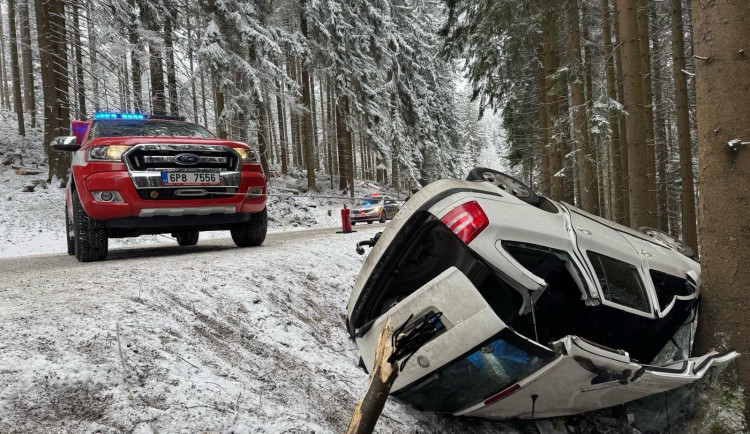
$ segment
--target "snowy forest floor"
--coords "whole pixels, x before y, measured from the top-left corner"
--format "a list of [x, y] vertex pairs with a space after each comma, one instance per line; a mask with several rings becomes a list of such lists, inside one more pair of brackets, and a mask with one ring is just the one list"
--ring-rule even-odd
[[[65, 253], [62, 191], [57, 186], [37, 187], [33, 193], [22, 192], [24, 186], [47, 175], [20, 176], [6, 165], [0, 165], [0, 342], [0, 432], [124, 432], [147, 433], [178, 432], [343, 433], [354, 406], [366, 386], [368, 376], [356, 366], [359, 354], [344, 329], [344, 314], [350, 291], [363, 260], [353, 250], [354, 242], [373, 236], [379, 227], [357, 226], [358, 234], [338, 235], [326, 227], [338, 225], [339, 201], [311, 199], [269, 199], [272, 232], [262, 248], [236, 249], [225, 233], [211, 234], [194, 247], [180, 249], [170, 237], [153, 236], [113, 242], [109, 259], [101, 263], [79, 264]], [[704, 392], [702, 386], [657, 395], [642, 402], [574, 417], [533, 422], [492, 422], [421, 412], [390, 398], [376, 429], [382, 433], [511, 433], [676, 432], [744, 432], [741, 393], [718, 386]], [[10, 153], [19, 152], [26, 167], [43, 163], [39, 144], [7, 134], [8, 142], [0, 147], [0, 161]], [[299, 189], [302, 176], [272, 180], [272, 187]], [[683, 416], [697, 407], [696, 418], [687, 422]]]

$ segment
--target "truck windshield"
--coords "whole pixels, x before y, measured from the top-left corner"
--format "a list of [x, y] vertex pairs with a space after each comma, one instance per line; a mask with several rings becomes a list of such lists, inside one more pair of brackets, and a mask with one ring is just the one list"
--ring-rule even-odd
[[422, 380], [395, 393], [398, 398], [421, 409], [440, 412], [453, 413], [458, 412], [489, 398], [519, 381], [540, 368], [554, 357], [554, 353], [533, 345], [506, 329], [500, 335], [485, 343], [468, 354], [442, 367]]
[[89, 134], [89, 138], [107, 137], [119, 137], [140, 136], [144, 137], [159, 136], [203, 138], [215, 138], [212, 134], [199, 125], [185, 122], [150, 120], [127, 120], [113, 119], [111, 120], [98, 120], [94, 121]]

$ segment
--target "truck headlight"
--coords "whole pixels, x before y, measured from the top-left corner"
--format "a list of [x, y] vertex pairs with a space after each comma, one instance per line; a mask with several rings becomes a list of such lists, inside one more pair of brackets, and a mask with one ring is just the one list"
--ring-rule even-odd
[[254, 150], [246, 148], [234, 148], [234, 149], [240, 157], [241, 163], [244, 164], [254, 164], [259, 162], [259, 158], [257, 153]]
[[87, 153], [88, 160], [93, 161], [120, 161], [123, 153], [130, 148], [128, 146], [113, 145], [111, 146], [98, 146], [90, 148]]

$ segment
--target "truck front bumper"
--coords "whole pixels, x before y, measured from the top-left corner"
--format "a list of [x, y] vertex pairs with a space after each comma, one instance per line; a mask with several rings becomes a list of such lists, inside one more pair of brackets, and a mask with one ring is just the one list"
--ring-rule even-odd
[[[133, 227], [141, 227], [146, 222], [138, 223], [138, 219], [155, 218], [165, 222], [171, 220], [177, 222], [176, 218], [195, 219], [208, 216], [257, 213], [266, 207], [266, 180], [262, 173], [247, 171], [239, 171], [239, 185], [233, 193], [210, 194], [210, 197], [197, 197], [166, 199], [159, 198], [167, 189], [160, 186], [136, 188], [130, 174], [126, 170], [89, 173], [79, 173], [76, 180], [76, 187], [84, 209], [91, 218], [107, 221], [116, 219], [121, 220], [120, 227], [126, 222], [132, 222]], [[106, 202], [96, 200], [93, 193], [102, 191], [118, 192], [123, 202]], [[202, 190], [198, 187], [184, 187], [185, 190]]]

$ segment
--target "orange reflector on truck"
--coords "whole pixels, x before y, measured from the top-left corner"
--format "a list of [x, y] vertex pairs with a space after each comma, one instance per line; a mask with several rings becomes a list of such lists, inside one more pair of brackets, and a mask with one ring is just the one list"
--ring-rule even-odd
[[452, 231], [467, 245], [480, 234], [489, 224], [488, 218], [477, 201], [469, 201], [455, 208], [444, 216], [441, 221]]

